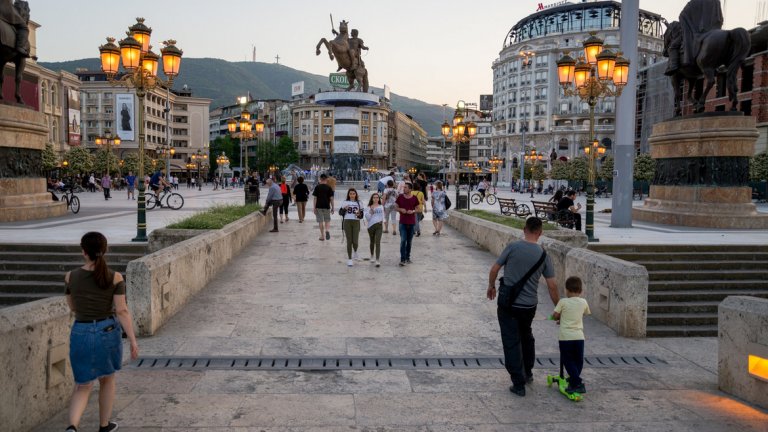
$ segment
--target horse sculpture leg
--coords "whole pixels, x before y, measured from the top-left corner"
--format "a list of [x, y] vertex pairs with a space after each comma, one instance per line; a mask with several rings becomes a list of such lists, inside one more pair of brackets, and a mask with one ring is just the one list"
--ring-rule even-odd
[[320, 55], [321, 51], [320, 49], [321, 45], [325, 45], [329, 55], [330, 60], [334, 60], [334, 55], [332, 49], [329, 42], [324, 38], [322, 38], [319, 42], [316, 47], [316, 55]]
[[[15, 61], [15, 96], [17, 103], [22, 104], [24, 103], [21, 94], [21, 84], [23, 77], [23, 72], [25, 67], [25, 63], [24, 58], [17, 54]], [[1, 89], [1, 83], [0, 86]]]

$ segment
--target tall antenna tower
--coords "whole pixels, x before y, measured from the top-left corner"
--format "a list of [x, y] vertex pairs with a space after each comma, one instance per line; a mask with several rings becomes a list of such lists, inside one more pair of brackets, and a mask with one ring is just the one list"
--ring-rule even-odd
[[256, 62], [256, 49], [255, 45], [252, 45], [252, 62]]

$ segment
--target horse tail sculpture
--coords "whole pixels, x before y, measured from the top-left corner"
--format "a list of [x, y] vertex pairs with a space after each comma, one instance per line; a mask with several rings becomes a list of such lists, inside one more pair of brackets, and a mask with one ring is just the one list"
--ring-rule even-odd
[[751, 47], [751, 39], [748, 31], [743, 28], [736, 28], [728, 32], [728, 36], [730, 40], [732, 49], [732, 53], [727, 64], [728, 68], [727, 75], [727, 85], [729, 96], [731, 103], [731, 111], [737, 111], [738, 97], [737, 71], [742, 65], [744, 60], [748, 57]]

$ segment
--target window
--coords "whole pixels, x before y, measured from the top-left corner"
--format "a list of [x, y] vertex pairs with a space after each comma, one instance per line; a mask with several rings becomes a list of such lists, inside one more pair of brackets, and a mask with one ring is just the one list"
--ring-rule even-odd
[[42, 105], [44, 106], [48, 104], [49, 103], [48, 94], [48, 86], [47, 81], [43, 81], [41, 87], [41, 91]]
[[317, 110], [313, 111], [313, 117], [315, 118], [319, 118], [320, 113], [318, 112], [320, 111]]
[[324, 125], [323, 128], [323, 133], [327, 135], [332, 133], [332, 126], [328, 125]]
[[363, 112], [362, 115], [362, 120], [369, 120], [369, 113], [367, 112]]
[[753, 90], [753, 85], [754, 65], [746, 65], [742, 67], [741, 74], [741, 92], [747, 92]]
[[367, 126], [363, 126], [362, 129], [362, 134], [365, 135], [369, 135], [369, 127]]
[[313, 132], [316, 136], [319, 132], [319, 127], [318, 125], [314, 125], [313, 130]]
[[367, 141], [363, 141], [362, 146], [363, 150], [367, 151], [369, 148], [369, 143]]
[[301, 135], [306, 135], [308, 134], [307, 125], [302, 125]]
[[56, 85], [57, 84], [52, 84], [51, 87], [51, 102], [54, 107], [58, 107], [59, 105], [58, 89]]
[[306, 150], [307, 148], [307, 142], [306, 140], [302, 140], [301, 143], [301, 150]]

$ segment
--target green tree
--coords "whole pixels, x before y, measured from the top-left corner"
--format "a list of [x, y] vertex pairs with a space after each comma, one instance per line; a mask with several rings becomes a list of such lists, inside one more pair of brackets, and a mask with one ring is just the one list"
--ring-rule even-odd
[[280, 167], [281, 169], [286, 167], [290, 164], [298, 162], [300, 157], [293, 140], [288, 136], [282, 136], [279, 140], [274, 150], [274, 163]]
[[58, 163], [57, 158], [55, 152], [51, 143], [47, 143], [44, 148], [42, 152], [42, 160], [43, 170], [49, 171], [57, 167]]
[[588, 170], [589, 164], [585, 156], [580, 156], [572, 159], [569, 163], [570, 167], [568, 180], [575, 181], [587, 181], [588, 177]]
[[[227, 135], [218, 137], [212, 142], [210, 143], [209, 158], [211, 170], [213, 173], [218, 167], [216, 160], [222, 153], [228, 157], [230, 161], [230, 166], [235, 166], [239, 164], [240, 158], [240, 140]], [[249, 157], [249, 166], [254, 166], [254, 164]]]
[[94, 169], [100, 174], [106, 171], [109, 164], [110, 175], [120, 171], [119, 160], [117, 156], [111, 151], [108, 152], [106, 148], [98, 150], [94, 155]]
[[607, 181], [611, 181], [613, 179], [614, 163], [614, 159], [612, 155], [607, 155], [603, 161], [600, 168], [599, 177], [600, 178]]
[[641, 181], [651, 181], [654, 177], [656, 168], [656, 164], [655, 160], [651, 158], [650, 154], [646, 153], [642, 153], [637, 155], [635, 159], [634, 170], [634, 179]]
[[93, 169], [94, 162], [93, 157], [89, 151], [83, 147], [72, 147], [64, 156], [64, 160], [68, 161], [70, 172], [75, 173], [90, 173]]
[[755, 156], [750, 159], [750, 180], [757, 181], [768, 180], [768, 152], [764, 152]]
[[568, 180], [570, 177], [570, 167], [568, 161], [558, 160], [553, 161], [552, 167], [550, 171], [550, 178], [554, 180]]
[[528, 170], [531, 174], [533, 180], [537, 181], [541, 181], [547, 178], [547, 174], [545, 170], [546, 166], [544, 162], [538, 162], [533, 164], [532, 168]]
[[137, 153], [128, 153], [123, 160], [124, 160], [123, 171], [126, 175], [130, 170], [134, 175], [138, 175], [139, 158]]

